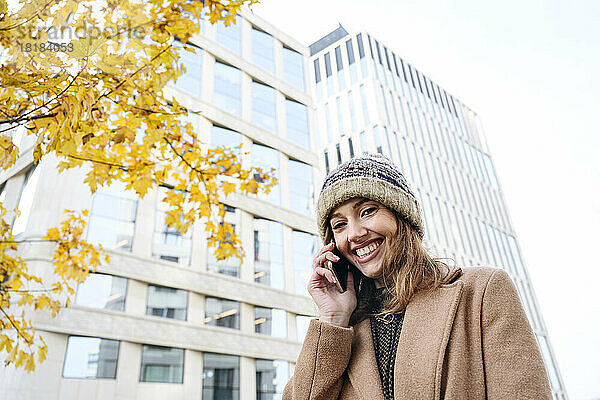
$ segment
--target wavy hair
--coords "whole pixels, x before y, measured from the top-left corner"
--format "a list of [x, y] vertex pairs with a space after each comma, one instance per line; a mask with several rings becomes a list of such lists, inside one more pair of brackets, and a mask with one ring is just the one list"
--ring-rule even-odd
[[[450, 270], [449, 266], [439, 259], [432, 258], [424, 247], [421, 239], [415, 229], [395, 211], [391, 210], [395, 216], [397, 224], [397, 231], [383, 256], [383, 269], [382, 274], [384, 283], [390, 293], [380, 313], [374, 314], [370, 313], [371, 303], [375, 289], [374, 280], [363, 275], [352, 263], [351, 268], [354, 279], [354, 283], [357, 299], [357, 306], [350, 318], [350, 325], [355, 325], [371, 315], [380, 315], [400, 313], [404, 311], [414, 294], [420, 291], [432, 291], [440, 286]], [[325, 243], [330, 243], [333, 239], [333, 233], [328, 222], [325, 232]]]

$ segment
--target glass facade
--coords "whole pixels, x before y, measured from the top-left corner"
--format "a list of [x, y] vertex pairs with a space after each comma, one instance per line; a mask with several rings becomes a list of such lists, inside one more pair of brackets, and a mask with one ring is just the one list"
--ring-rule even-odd
[[318, 240], [316, 236], [302, 231], [292, 231], [293, 260], [295, 292], [298, 294], [308, 295], [307, 286], [309, 278], [312, 272], [312, 264], [314, 256], [318, 250]]
[[290, 84], [301, 90], [305, 90], [304, 65], [304, 60], [303, 55], [293, 50], [283, 46], [283, 70], [284, 80]]
[[252, 27], [252, 62], [269, 72], [274, 73], [275, 69], [274, 46], [274, 38], [267, 33]]
[[98, 189], [94, 195], [88, 228], [87, 240], [93, 244], [99, 244], [108, 249], [117, 249], [123, 251], [131, 251], [134, 233], [137, 208], [137, 198], [136, 194], [130, 191], [125, 191], [123, 182], [115, 181], [108, 187], [103, 187]]
[[237, 116], [241, 116], [241, 71], [233, 66], [216, 61], [214, 67], [214, 81], [213, 104], [218, 107], [227, 112]]
[[241, 55], [242, 34], [241, 25], [241, 18], [237, 15], [234, 23], [227, 26], [220, 20], [216, 23], [216, 40], [219, 44], [238, 55]]
[[256, 400], [279, 400], [282, 398], [283, 390], [289, 378], [289, 369], [288, 362], [283, 360], [271, 360], [257, 359], [255, 368], [256, 370], [256, 387], [257, 391]]
[[255, 332], [262, 334], [280, 338], [287, 338], [287, 326], [286, 311], [281, 309], [275, 309], [259, 307], [254, 307], [255, 313]]
[[99, 273], [90, 273], [84, 282], [78, 285], [75, 301], [75, 304], [82, 306], [96, 308], [120, 311], [124, 311], [125, 307], [125, 302], [127, 287], [127, 279], [125, 278]]
[[34, 164], [27, 169], [17, 207], [20, 213], [14, 220], [12, 228], [12, 232], [15, 237], [23, 233], [26, 229], [32, 209], [33, 201], [40, 173], [40, 169]]
[[299, 342], [303, 342], [310, 324], [310, 320], [315, 318], [313, 317], [302, 315], [297, 315], [296, 318], [296, 327], [297, 339]]
[[160, 317], [181, 320], [187, 320], [188, 292], [185, 290], [153, 285], [148, 285], [148, 290], [146, 314]]
[[[167, 213], [171, 207], [163, 201], [171, 189], [163, 186], [159, 186], [156, 206], [155, 221], [153, 240], [153, 257], [187, 266], [190, 262], [192, 247], [192, 238], [191, 229], [183, 235], [174, 227], [169, 227], [166, 222]], [[185, 199], [185, 193], [176, 190], [177, 193], [183, 194]]]
[[140, 377], [140, 382], [182, 383], [183, 383], [184, 353], [184, 349], [168, 347], [147, 345], [142, 345], [142, 351]]
[[178, 78], [176, 82], [177, 87], [195, 96], [201, 97], [202, 63], [203, 49], [188, 43], [185, 47], [188, 48], [193, 49], [194, 52], [184, 49], [183, 44], [178, 41], [174, 41], [174, 46], [179, 48], [179, 57], [180, 55], [179, 65], [183, 66], [185, 70]]
[[239, 400], [240, 394], [240, 357], [232, 355], [209, 353], [203, 353], [202, 396], [202, 400]]
[[252, 122], [256, 125], [272, 133], [277, 134], [277, 124], [276, 101], [277, 97], [276, 90], [269, 86], [253, 81], [252, 84]]
[[208, 325], [216, 326], [234, 329], [240, 329], [240, 323], [239, 319], [240, 309], [240, 304], [236, 301], [212, 297], [206, 297], [205, 302], [205, 314], [204, 323]]
[[273, 287], [279, 289], [283, 289], [285, 285], [285, 281], [283, 259], [283, 226], [280, 222], [254, 217], [254, 264], [255, 272], [254, 274], [255, 282]]
[[66, 351], [63, 368], [63, 378], [89, 378], [93, 379], [102, 378], [107, 378], [114, 379], [116, 376], [116, 372], [119, 349], [119, 341], [94, 337], [70, 336], [68, 338]]
[[286, 117], [287, 139], [305, 149], [310, 150], [310, 139], [308, 121], [308, 113], [306, 105], [286, 98]]
[[[274, 168], [274, 176], [279, 180], [280, 178], [278, 171], [280, 170], [279, 166], [280, 164], [279, 153], [276, 149], [255, 143], [252, 146], [252, 154], [253, 166], [260, 168], [265, 172], [267, 172]], [[281, 202], [280, 189], [280, 185], [278, 183], [273, 186], [268, 194], [261, 194], [261, 198], [279, 206]]]
[[[207, 271], [227, 275], [234, 277], [239, 277], [240, 273], [240, 266], [241, 260], [236, 257], [231, 257], [224, 260], [218, 260], [214, 254], [214, 249], [208, 247], [207, 258]], [[240, 213], [238, 209], [225, 205], [225, 222], [232, 225], [235, 233], [239, 235], [240, 231]]]
[[314, 210], [314, 198], [313, 175], [313, 169], [311, 165], [290, 159], [288, 162], [288, 167], [290, 194], [290, 207], [292, 210], [305, 215], [311, 215]]

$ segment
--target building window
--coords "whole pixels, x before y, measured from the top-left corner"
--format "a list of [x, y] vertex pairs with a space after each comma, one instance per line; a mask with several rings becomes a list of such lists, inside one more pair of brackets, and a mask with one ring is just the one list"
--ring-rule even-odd
[[[305, 90], [304, 65], [304, 59], [303, 55], [286, 47], [283, 47], [283, 74], [284, 80], [299, 89], [303, 91]], [[315, 65], [315, 72], [317, 68]]]
[[178, 41], [174, 41], [174, 47], [179, 48], [178, 53], [180, 57], [179, 64], [183, 66], [186, 70], [177, 78], [176, 85], [177, 87], [195, 96], [200, 97], [201, 93], [202, 62], [203, 50], [200, 48], [190, 43], [185, 44], [185, 48], [190, 48], [194, 50], [194, 52], [185, 49], [183, 44]]
[[286, 121], [287, 139], [296, 144], [306, 149], [310, 149], [310, 139], [308, 125], [308, 113], [306, 105], [286, 98]]
[[206, 297], [205, 302], [205, 314], [204, 323], [208, 325], [223, 327], [234, 329], [240, 329], [239, 323], [240, 303], [236, 301], [212, 297]]
[[34, 199], [40, 172], [40, 168], [37, 167], [37, 164], [33, 164], [27, 169], [18, 202], [18, 209], [21, 213], [14, 220], [12, 228], [12, 232], [14, 236], [20, 235], [26, 230], [28, 221], [32, 210], [33, 201]]
[[361, 68], [361, 72], [363, 79], [367, 77], [368, 75], [368, 69], [367, 60], [365, 56], [365, 52], [362, 38], [362, 34], [358, 34], [357, 37], [357, 41], [359, 53]]
[[299, 213], [307, 215], [312, 215], [314, 198], [313, 175], [312, 165], [289, 159], [288, 163], [288, 167], [290, 194], [290, 208]]
[[353, 158], [354, 156], [354, 152], [352, 138], [350, 137], [348, 138], [348, 142], [350, 158]]
[[237, 116], [241, 116], [241, 71], [238, 69], [229, 65], [216, 61], [214, 68], [214, 83], [213, 104], [218, 107], [227, 112]]
[[[213, 272], [231, 276], [234, 277], [239, 277], [241, 261], [236, 257], [232, 257], [222, 260], [218, 260], [214, 254], [214, 248], [207, 248], [207, 269], [209, 272]], [[240, 229], [239, 227], [241, 219], [239, 211], [235, 208], [225, 205], [225, 222], [231, 224], [235, 233], [239, 235]]]
[[[279, 152], [275, 149], [255, 143], [253, 143], [252, 154], [253, 166], [260, 168], [265, 172], [267, 172], [274, 168], [274, 176], [279, 180]], [[271, 190], [268, 194], [261, 195], [261, 197], [274, 204], [280, 205], [280, 186], [278, 182]]]
[[[231, 148], [240, 145], [242, 141], [242, 135], [238, 132], [228, 129], [213, 125], [212, 129], [211, 140], [211, 147]], [[238, 151], [234, 152], [239, 155], [241, 153]]]
[[296, 329], [297, 339], [298, 341], [303, 342], [304, 340], [309, 327], [310, 321], [312, 319], [314, 319], [314, 317], [302, 315], [296, 315]]
[[256, 125], [273, 133], [277, 133], [276, 97], [276, 90], [269, 86], [253, 81], [252, 84], [252, 122]]
[[363, 115], [364, 124], [365, 126], [369, 124], [369, 117], [368, 104], [365, 90], [364, 85], [360, 85], [360, 93], [362, 105]]
[[272, 360], [256, 359], [256, 378], [257, 400], [266, 400], [281, 399], [283, 394], [283, 390], [289, 378], [289, 369], [288, 362], [283, 360]]
[[124, 190], [125, 186], [121, 181], [115, 181], [108, 187], [103, 187], [98, 189], [94, 195], [88, 228], [87, 240], [93, 244], [99, 244], [109, 249], [118, 249], [124, 251], [131, 251], [134, 234], [135, 224], [137, 209], [137, 196], [133, 192]]
[[69, 336], [67, 346], [63, 369], [63, 378], [90, 378], [92, 379], [105, 378], [115, 379], [120, 341], [99, 338], [95, 337]]
[[[186, 266], [190, 264], [192, 245], [192, 239], [191, 228], [187, 233], [183, 235], [174, 227], [169, 227], [166, 223], [167, 213], [171, 207], [163, 201], [171, 189], [163, 186], [159, 186], [157, 200], [155, 218], [155, 224], [153, 242], [153, 257], [181, 264]], [[185, 192], [177, 191], [185, 196]]]
[[335, 48], [336, 63], [338, 80], [338, 90], [342, 90], [346, 87], [345, 76], [343, 68], [343, 63], [340, 45]]
[[326, 150], [324, 150], [324, 157], [326, 172], [326, 174], [328, 174], [330, 170], [329, 160], [328, 155], [328, 151]]
[[283, 259], [283, 228], [282, 223], [254, 217], [254, 254], [255, 282], [273, 287], [279, 289], [283, 289], [285, 285], [285, 281]]
[[328, 97], [334, 93], [334, 89], [332, 76], [332, 72], [330, 54], [328, 51], [324, 56], [325, 63], [326, 79], [328, 93]]
[[293, 260], [295, 289], [298, 294], [308, 295], [307, 286], [309, 278], [312, 272], [312, 260], [318, 249], [318, 242], [316, 236], [311, 234], [299, 231], [292, 231]]
[[344, 127], [344, 122], [343, 111], [341, 101], [341, 97], [338, 96], [336, 99], [336, 105], [338, 117], [338, 131], [340, 136], [344, 136], [346, 132], [345, 125]]
[[336, 143], [336, 149], [337, 161], [338, 165], [342, 163], [342, 159], [341, 155], [340, 144], [338, 143]]
[[358, 130], [358, 125], [356, 117], [355, 101], [354, 96], [354, 92], [351, 90], [349, 90], [348, 95], [349, 112], [351, 121], [351, 128], [352, 132], [354, 132]]
[[259, 307], [254, 307], [255, 313], [255, 332], [258, 333], [280, 338], [287, 338], [287, 326], [286, 311], [281, 309], [275, 309]]
[[350, 39], [346, 41], [346, 47], [349, 66], [350, 71], [351, 83], [353, 84], [357, 82], [358, 78], [357, 69], [357, 65], [355, 62], [354, 49], [353, 51], [352, 39]]
[[368, 145], [367, 141], [366, 132], [364, 131], [363, 130], [360, 134], [360, 138], [361, 150], [363, 154], [368, 154], [369, 150], [368, 149]]
[[219, 400], [223, 399], [234, 400], [239, 400], [240, 380], [240, 356], [210, 353], [203, 353], [202, 396], [202, 400]]
[[180, 320], [186, 320], [187, 314], [188, 292], [185, 290], [153, 285], [148, 285], [147, 307], [146, 314], [149, 315]]
[[120, 277], [105, 274], [95, 273], [90, 273], [84, 282], [78, 285], [75, 303], [82, 306], [120, 311], [124, 311], [125, 305], [125, 300], [127, 288], [127, 279]]
[[236, 15], [234, 22], [227, 27], [222, 20], [217, 21], [216, 36], [216, 41], [221, 45], [227, 48], [237, 54], [241, 55], [242, 32], [241, 31], [241, 19]]
[[141, 367], [140, 382], [180, 383], [183, 383], [184, 349], [149, 345], [142, 345], [142, 354]]
[[328, 142], [331, 143], [333, 142], [333, 131], [331, 119], [331, 108], [330, 103], [326, 103], [325, 105], [326, 121], [327, 134], [328, 138]]
[[269, 72], [274, 73], [275, 66], [274, 55], [274, 38], [269, 34], [255, 28], [252, 28], [252, 61], [257, 65]]
[[383, 148], [381, 135], [380, 128], [377, 124], [373, 129], [375, 145], [376, 147], [376, 151], [381, 154], [383, 154]]
[[316, 89], [317, 101], [320, 101], [319, 102], [323, 100], [323, 83], [321, 77], [321, 75], [319, 59], [318, 58], [314, 60], [314, 69], [315, 75]]

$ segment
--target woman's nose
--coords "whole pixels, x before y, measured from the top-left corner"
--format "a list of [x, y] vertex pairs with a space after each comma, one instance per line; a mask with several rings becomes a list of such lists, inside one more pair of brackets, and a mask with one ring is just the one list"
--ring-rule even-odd
[[363, 237], [367, 235], [368, 231], [367, 230], [362, 224], [349, 222], [348, 225], [348, 241], [351, 242], [360, 242]]

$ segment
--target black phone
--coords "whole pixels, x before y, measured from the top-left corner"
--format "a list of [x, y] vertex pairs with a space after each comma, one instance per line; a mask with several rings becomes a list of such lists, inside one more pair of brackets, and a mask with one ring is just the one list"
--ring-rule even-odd
[[341, 293], [347, 291], [347, 276], [350, 265], [349, 261], [342, 255], [335, 245], [332, 253], [339, 257], [339, 262], [332, 262], [328, 260], [326, 264], [328, 269], [332, 271], [335, 277], [336, 281], [336, 285]]

